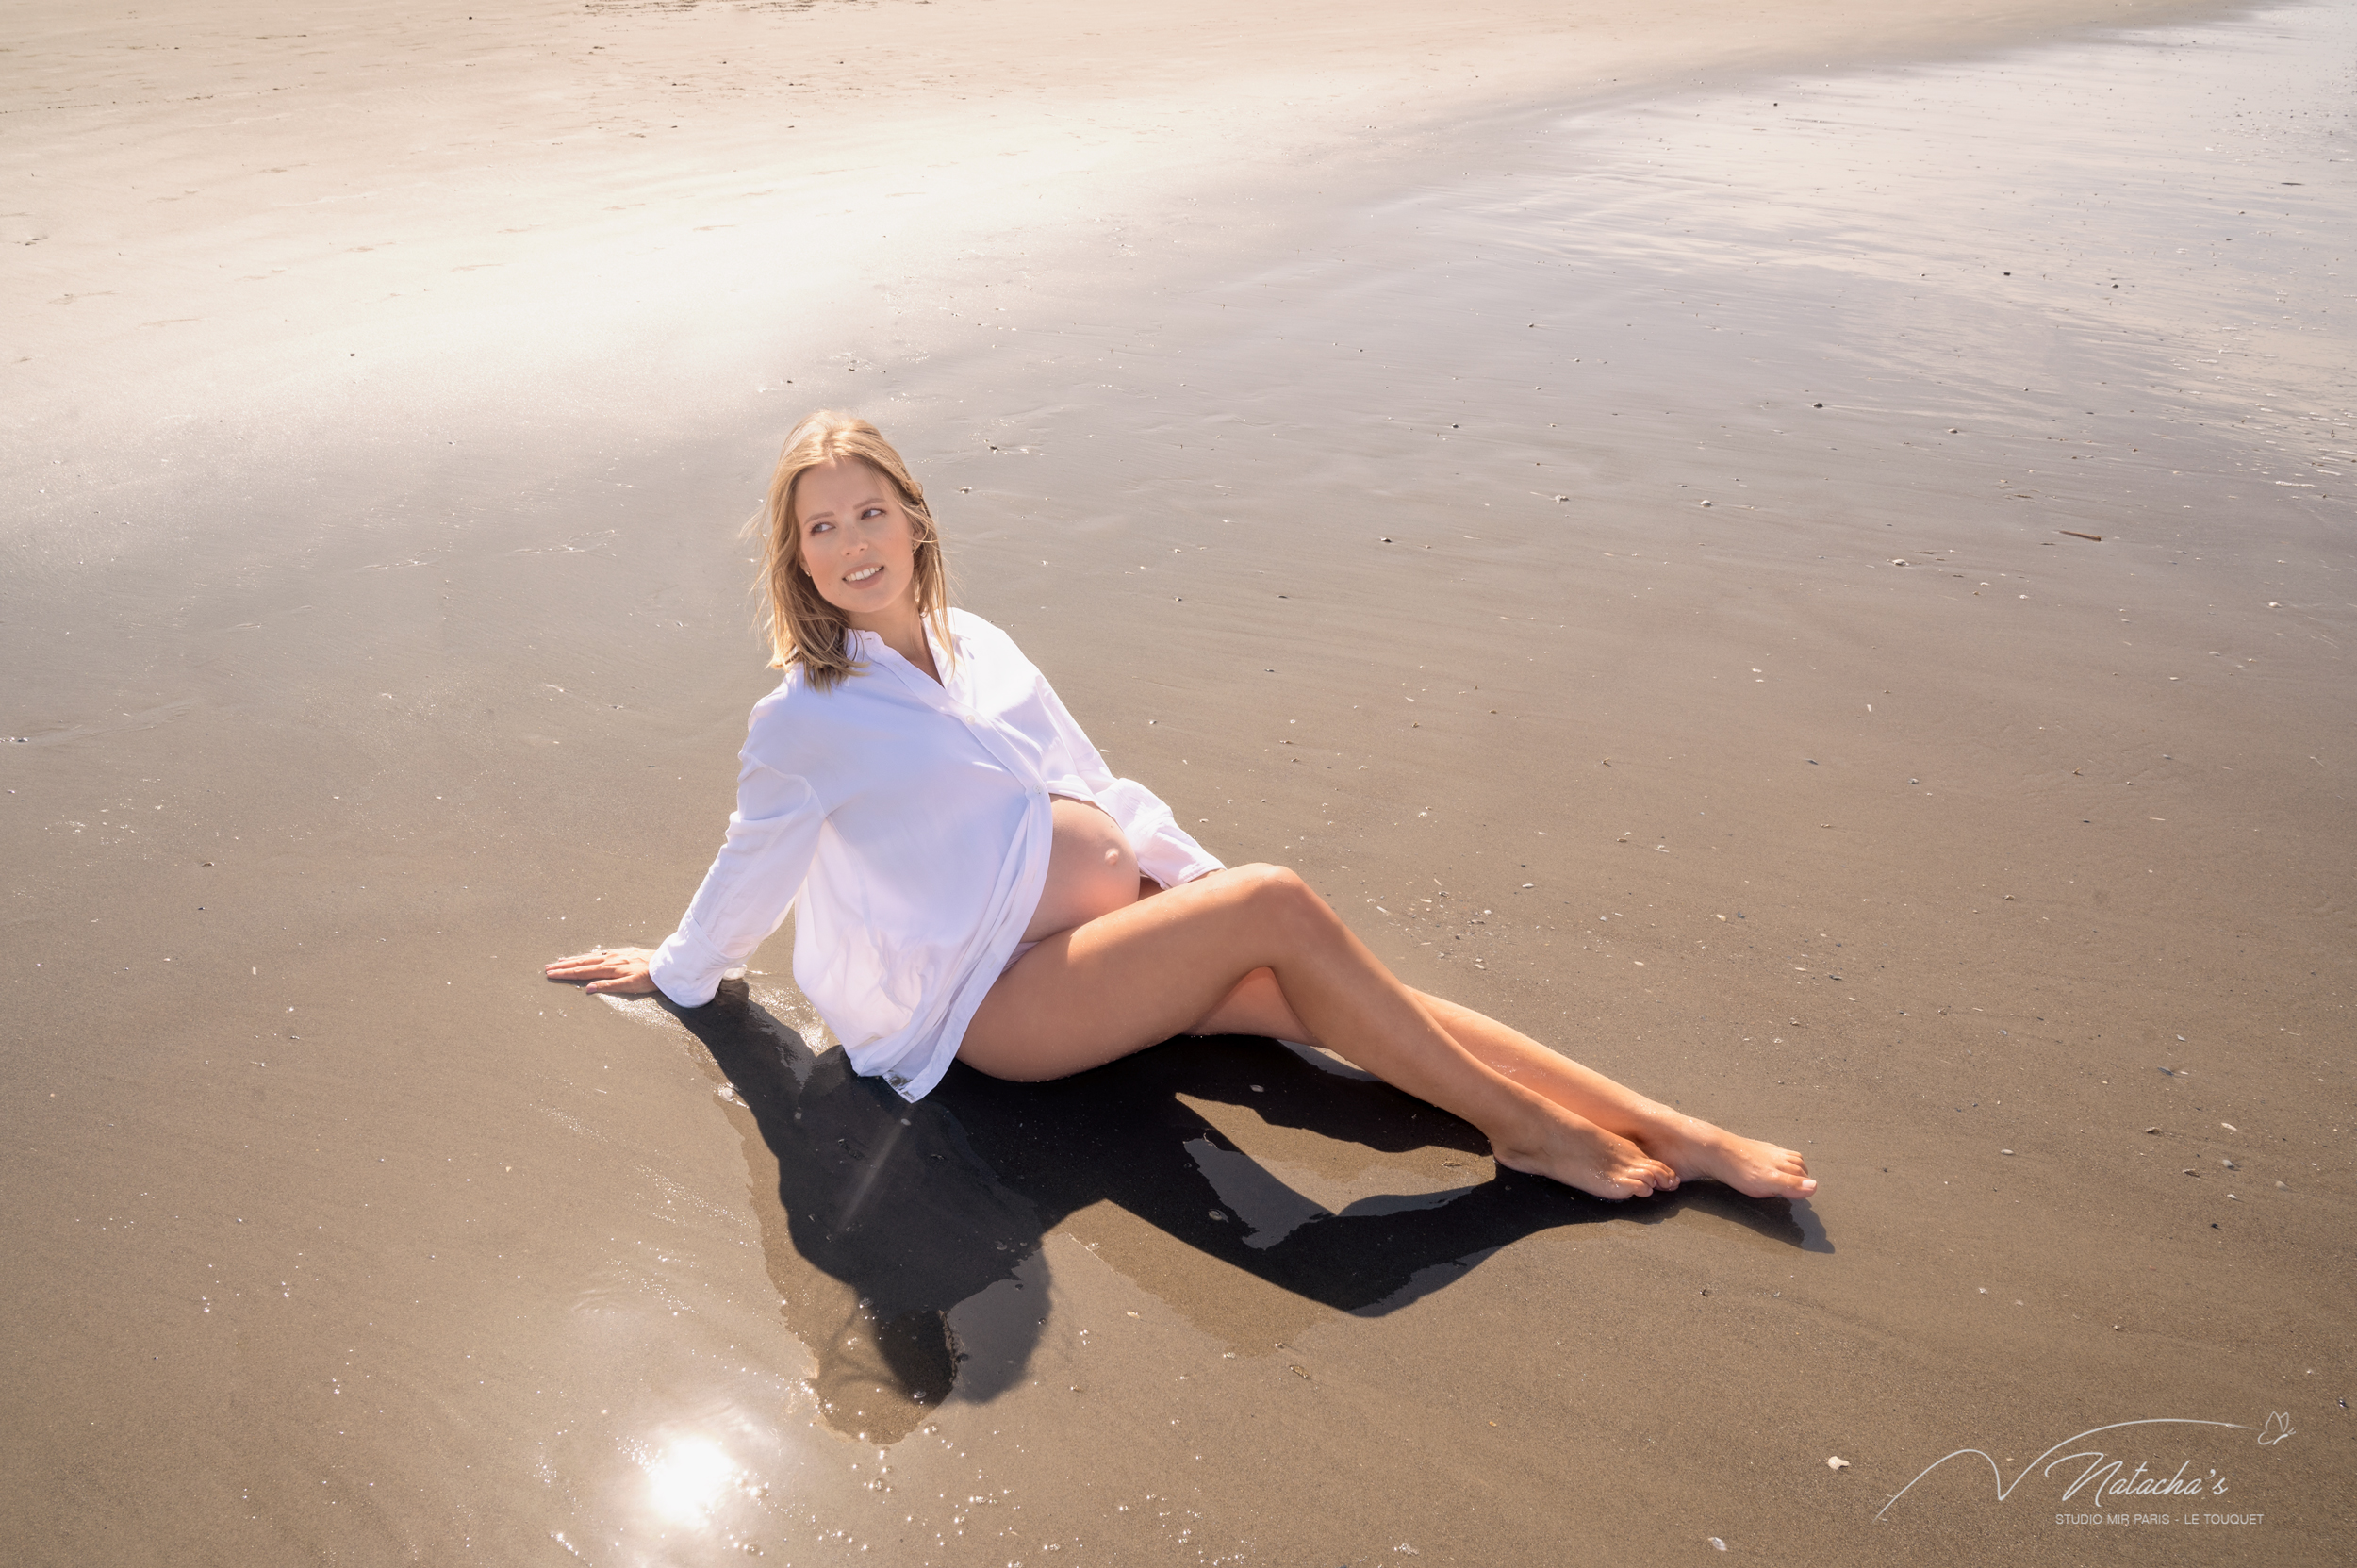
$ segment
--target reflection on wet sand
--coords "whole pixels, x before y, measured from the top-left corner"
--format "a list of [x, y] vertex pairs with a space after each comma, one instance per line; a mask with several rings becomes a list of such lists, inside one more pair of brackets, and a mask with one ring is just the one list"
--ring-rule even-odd
[[[1750, 1199], [1707, 1182], [1651, 1199], [1607, 1205], [1541, 1179], [1498, 1169], [1489, 1180], [1435, 1192], [1367, 1195], [1336, 1211], [1291, 1187], [1215, 1125], [1246, 1109], [1261, 1122], [1396, 1155], [1438, 1148], [1468, 1157], [1443, 1165], [1487, 1165], [1485, 1140], [1466, 1123], [1315, 1052], [1246, 1037], [1176, 1040], [1090, 1073], [1046, 1084], [1005, 1083], [958, 1065], [932, 1095], [914, 1105], [850, 1069], [842, 1051], [815, 1052], [799, 1032], [731, 981], [712, 1004], [673, 1014], [706, 1048], [752, 1118], [750, 1166], [778, 1171], [774, 1206], [756, 1190], [767, 1263], [787, 1325], [818, 1362], [814, 1390], [827, 1424], [869, 1442], [896, 1443], [953, 1392], [983, 1401], [1012, 1386], [1027, 1367], [1045, 1309], [990, 1314], [990, 1332], [970, 1338], [958, 1332], [959, 1309], [1006, 1283], [1043, 1302], [1044, 1237], [1081, 1210], [1111, 1203], [1210, 1259], [1327, 1311], [1379, 1317], [1450, 1283], [1501, 1246], [1546, 1229], [1609, 1218], [1656, 1222], [1687, 1208], [1718, 1213], [1782, 1245], [1829, 1252], [1804, 1202]], [[1213, 1318], [1231, 1291], [1208, 1291]]]
[[651, 1502], [657, 1513], [675, 1526], [701, 1526], [738, 1475], [738, 1469], [719, 1445], [707, 1438], [692, 1437], [671, 1443], [647, 1464]]

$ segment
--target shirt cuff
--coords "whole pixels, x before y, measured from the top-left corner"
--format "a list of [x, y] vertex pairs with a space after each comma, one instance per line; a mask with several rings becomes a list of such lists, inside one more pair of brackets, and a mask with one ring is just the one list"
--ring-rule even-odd
[[681, 1007], [698, 1007], [710, 1003], [726, 973], [736, 963], [712, 944], [686, 920], [656, 950], [649, 965], [650, 978], [664, 996]]
[[1193, 845], [1183, 848], [1159, 839], [1138, 854], [1140, 869], [1165, 888], [1175, 887], [1226, 867], [1224, 863]]

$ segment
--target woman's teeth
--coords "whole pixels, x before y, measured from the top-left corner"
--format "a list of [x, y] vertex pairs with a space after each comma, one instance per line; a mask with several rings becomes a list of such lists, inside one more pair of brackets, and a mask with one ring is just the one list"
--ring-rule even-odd
[[880, 573], [883, 569], [877, 564], [847, 575], [845, 582], [854, 584], [861, 583]]

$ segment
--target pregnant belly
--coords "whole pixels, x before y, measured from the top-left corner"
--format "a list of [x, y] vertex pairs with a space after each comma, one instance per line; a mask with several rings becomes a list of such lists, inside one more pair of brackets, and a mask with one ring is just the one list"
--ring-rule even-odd
[[1113, 820], [1096, 805], [1062, 797], [1051, 799], [1052, 846], [1047, 876], [1037, 907], [1024, 933], [1024, 942], [1036, 942], [1135, 902], [1139, 893], [1139, 876], [1133, 850]]

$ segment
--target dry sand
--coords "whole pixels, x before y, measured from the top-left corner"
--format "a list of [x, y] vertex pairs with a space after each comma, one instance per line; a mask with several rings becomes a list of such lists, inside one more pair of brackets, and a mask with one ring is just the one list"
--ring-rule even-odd
[[[2350, 842], [2349, 170], [2347, 8], [1869, 7], [1196, 7], [1143, 19], [1066, 5], [184, 8], [162, 17], [20, 7], [4, 56], [8, 260], [5, 817], [16, 999], [6, 1055], [6, 1536], [23, 1562], [364, 1560], [1371, 1561], [1762, 1560], [2340, 1561], [2348, 1552]], [[966, 604], [1014, 629], [1104, 747], [1227, 857], [1299, 865], [1409, 981], [1476, 1004], [1699, 1114], [1805, 1147], [1823, 1191], [1791, 1206], [1702, 1191], [1612, 1207], [1497, 1175], [1463, 1127], [1264, 1042], [1176, 1048], [1045, 1091], [957, 1079], [911, 1113], [844, 1073], [767, 948], [743, 995], [685, 1016], [542, 985], [540, 958], [668, 930], [717, 835], [745, 706], [766, 685], [732, 528], [787, 421], [820, 402], [870, 411], [929, 478]], [[2015, 1479], [2049, 1445], [2109, 1423], [2169, 1419], [2064, 1446], [2203, 1480], [2201, 1498], [2064, 1496], [2086, 1461]]]

